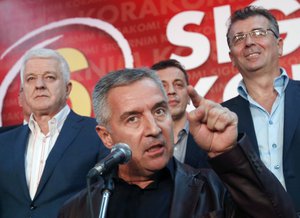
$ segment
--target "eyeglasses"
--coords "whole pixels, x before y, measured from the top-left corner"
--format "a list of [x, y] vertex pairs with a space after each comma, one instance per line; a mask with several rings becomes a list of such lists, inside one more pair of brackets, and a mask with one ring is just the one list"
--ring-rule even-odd
[[258, 40], [258, 39], [266, 37], [269, 32], [273, 33], [276, 38], [278, 38], [277, 34], [271, 29], [255, 29], [251, 31], [246, 33], [239, 33], [233, 36], [232, 40], [231, 40], [233, 45], [235, 46], [241, 44], [246, 38], [248, 34], [253, 40]]

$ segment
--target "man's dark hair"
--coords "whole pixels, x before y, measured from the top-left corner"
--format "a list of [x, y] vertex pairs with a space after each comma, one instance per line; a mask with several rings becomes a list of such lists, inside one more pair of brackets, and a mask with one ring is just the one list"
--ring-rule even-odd
[[270, 27], [274, 33], [276, 38], [278, 38], [280, 34], [279, 31], [279, 26], [277, 21], [275, 17], [267, 10], [261, 7], [253, 6], [247, 6], [247, 7], [240, 9], [234, 12], [229, 19], [229, 23], [226, 36], [228, 45], [230, 48], [230, 44], [229, 33], [233, 24], [238, 21], [240, 20], [244, 20], [250, 17], [257, 16], [257, 15], [262, 16], [269, 20], [270, 24]]
[[162, 70], [170, 67], [174, 67], [177, 68], [183, 72], [187, 85], [189, 85], [189, 82], [188, 75], [183, 65], [178, 61], [174, 59], [167, 59], [169, 60], [164, 60], [156, 63], [153, 65], [152, 65], [151, 69], [156, 71], [158, 70]]

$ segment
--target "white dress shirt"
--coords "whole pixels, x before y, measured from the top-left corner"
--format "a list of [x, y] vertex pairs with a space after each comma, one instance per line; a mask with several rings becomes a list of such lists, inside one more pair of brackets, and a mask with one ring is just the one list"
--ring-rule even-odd
[[56, 141], [64, 123], [70, 111], [69, 105], [67, 105], [49, 121], [48, 120], [49, 131], [46, 135], [42, 133], [40, 128], [32, 115], [30, 117], [28, 125], [30, 129], [29, 140], [28, 139], [27, 149], [25, 153], [25, 163], [26, 177], [29, 190], [31, 198], [33, 199], [35, 195], [37, 189], [46, 163], [47, 158], [53, 147]]

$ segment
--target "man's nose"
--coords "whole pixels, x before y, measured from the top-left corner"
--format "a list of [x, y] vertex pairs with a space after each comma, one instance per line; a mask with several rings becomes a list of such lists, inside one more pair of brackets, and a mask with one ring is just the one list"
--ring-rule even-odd
[[160, 134], [161, 133], [161, 129], [160, 126], [159, 126], [157, 121], [153, 115], [152, 114], [148, 116], [145, 119], [145, 123], [146, 135], [156, 136]]
[[36, 88], [40, 88], [45, 87], [45, 83], [43, 78], [41, 77], [37, 77], [36, 82], [35, 86], [36, 84]]
[[167, 94], [175, 94], [176, 92], [176, 90], [174, 86], [172, 85], [168, 86], [168, 89], [166, 90]]
[[244, 41], [245, 39], [245, 43], [246, 45], [250, 45], [254, 44], [255, 41], [254, 40], [250, 34], [248, 34], [250, 33], [246, 34], [245, 38]]

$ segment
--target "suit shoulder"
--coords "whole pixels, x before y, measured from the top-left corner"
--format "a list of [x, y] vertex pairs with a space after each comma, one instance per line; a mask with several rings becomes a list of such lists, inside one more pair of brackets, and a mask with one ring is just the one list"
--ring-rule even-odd
[[239, 95], [237, 96], [232, 98], [225, 101], [220, 104], [225, 107], [229, 106], [233, 104], [235, 104], [240, 101], [241, 101], [242, 97]]
[[300, 80], [297, 80], [289, 79], [289, 83], [287, 84], [291, 85], [300, 86]]
[[96, 119], [91, 117], [80, 115], [71, 110], [71, 111], [67, 119], [73, 120], [77, 120], [75, 121], [83, 123], [86, 125], [90, 125], [95, 126], [97, 125]]
[[12, 128], [11, 128], [8, 130], [0, 133], [0, 137], [3, 138], [8, 138], [12, 139], [16, 138], [16, 136], [22, 132], [22, 130], [23, 132], [26, 127], [27, 129], [27, 125], [20, 125], [16, 126]]
[[82, 116], [81, 116], [84, 121], [85, 122], [89, 123], [93, 125], [97, 125], [96, 119], [92, 117]]

